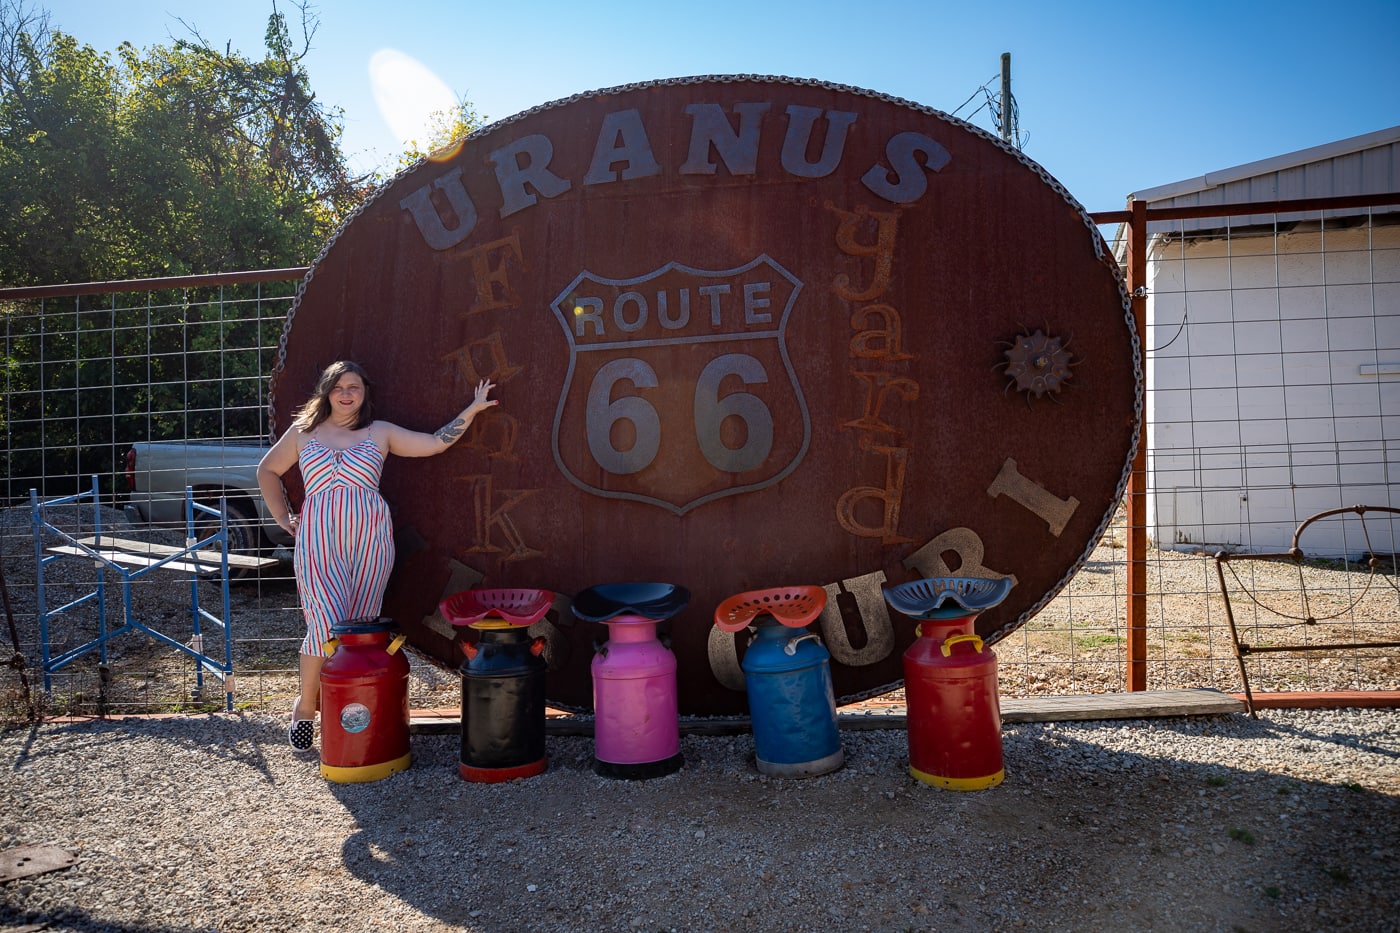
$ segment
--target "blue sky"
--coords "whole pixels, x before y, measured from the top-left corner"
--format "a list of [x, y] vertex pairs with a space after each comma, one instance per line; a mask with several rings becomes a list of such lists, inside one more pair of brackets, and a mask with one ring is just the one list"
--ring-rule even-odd
[[[1089, 211], [1122, 209], [1128, 193], [1400, 124], [1400, 3], [1395, 0], [1127, 3], [1004, 0], [995, 4], [852, 0], [567, 3], [538, 0], [379, 0], [323, 0], [313, 9], [320, 23], [305, 64], [319, 99], [344, 111], [343, 148], [356, 168], [394, 173], [403, 145], [376, 100], [370, 62], [391, 63], [388, 73], [427, 80], [409, 101], [433, 100], [432, 91], [470, 100], [481, 115], [497, 120], [542, 103], [594, 89], [688, 75], [744, 73], [802, 77], [867, 88], [952, 113], [994, 130], [980, 87], [998, 91], [1002, 52], [1009, 53], [1025, 153], [1061, 182]], [[141, 48], [187, 37], [192, 26], [208, 41], [259, 59], [272, 0], [55, 0], [30, 3], [50, 11], [52, 24], [102, 52], [128, 41]], [[389, 118], [412, 125], [412, 107], [389, 104]], [[279, 0], [279, 8], [297, 25], [296, 7]]]

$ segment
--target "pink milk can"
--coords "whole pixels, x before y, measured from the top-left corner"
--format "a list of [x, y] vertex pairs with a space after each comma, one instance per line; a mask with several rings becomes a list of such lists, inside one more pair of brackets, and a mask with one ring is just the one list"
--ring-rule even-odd
[[658, 625], [685, 607], [690, 595], [684, 587], [659, 583], [604, 584], [581, 591], [574, 599], [572, 607], [575, 618], [608, 625], [608, 639], [598, 647], [591, 666], [595, 720], [595, 771], [602, 776], [630, 779], [656, 778], [677, 771], [683, 764], [679, 740], [679, 723], [675, 656], [658, 636]]

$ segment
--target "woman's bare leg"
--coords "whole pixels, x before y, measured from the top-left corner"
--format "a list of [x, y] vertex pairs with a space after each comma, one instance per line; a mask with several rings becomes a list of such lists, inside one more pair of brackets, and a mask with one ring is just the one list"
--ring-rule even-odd
[[320, 704], [320, 672], [325, 660], [324, 655], [299, 654], [299, 694], [294, 711], [296, 720], [314, 720]]

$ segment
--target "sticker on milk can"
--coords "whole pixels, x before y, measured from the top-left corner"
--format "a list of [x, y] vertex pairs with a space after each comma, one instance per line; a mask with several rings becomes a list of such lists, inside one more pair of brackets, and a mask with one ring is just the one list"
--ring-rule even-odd
[[341, 725], [345, 732], [355, 734], [362, 732], [369, 726], [371, 718], [370, 710], [362, 703], [353, 703], [344, 707], [340, 715]]

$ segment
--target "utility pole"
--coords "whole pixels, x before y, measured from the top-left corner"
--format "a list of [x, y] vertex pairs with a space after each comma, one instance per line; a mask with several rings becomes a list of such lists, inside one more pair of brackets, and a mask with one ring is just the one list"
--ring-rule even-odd
[[1002, 140], [1015, 146], [1014, 106], [1011, 91], [1011, 56], [1008, 51], [1001, 54], [1001, 78], [1000, 133]]

